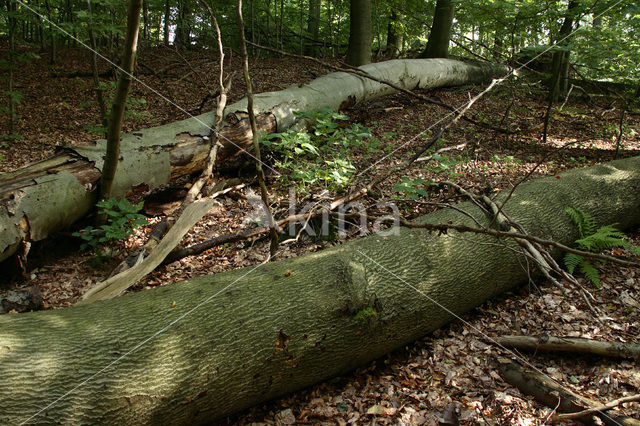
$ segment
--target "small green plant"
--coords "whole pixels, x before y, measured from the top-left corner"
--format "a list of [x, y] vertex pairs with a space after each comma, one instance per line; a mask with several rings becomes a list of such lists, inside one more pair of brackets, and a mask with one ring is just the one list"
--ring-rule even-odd
[[[577, 208], [567, 207], [563, 210], [571, 219], [577, 228], [579, 236], [575, 243], [578, 249], [589, 252], [598, 252], [608, 248], [619, 247], [623, 247], [628, 249], [636, 255], [640, 255], [640, 248], [635, 246], [628, 241], [625, 234], [615, 228], [615, 224], [604, 226], [597, 228], [594, 218]], [[592, 282], [596, 287], [600, 288], [599, 270], [599, 266], [593, 264], [588, 260], [585, 257], [571, 253], [565, 253], [564, 262], [569, 273], [573, 274], [576, 268], [580, 270], [588, 280]]]
[[309, 131], [305, 132], [290, 131], [263, 136], [260, 142], [270, 150], [269, 154], [275, 159], [275, 166], [283, 171], [282, 180], [295, 183], [299, 191], [304, 192], [309, 184], [321, 184], [330, 189], [340, 189], [346, 186], [349, 182], [356, 169], [351, 160], [351, 155], [355, 149], [361, 149], [368, 153], [377, 151], [379, 140], [370, 140], [371, 135], [369, 129], [358, 124], [346, 127], [339, 122], [349, 120], [346, 115], [334, 112], [330, 108], [320, 110], [307, 113], [296, 112], [295, 115], [310, 122]]
[[433, 181], [421, 179], [422, 178], [411, 179], [407, 177], [401, 177], [401, 183], [396, 184], [393, 186], [393, 190], [402, 194], [406, 197], [415, 200], [420, 199], [418, 198], [429, 196], [425, 188], [425, 187], [433, 183]]
[[110, 198], [109, 200], [97, 202], [98, 214], [106, 214], [108, 223], [96, 228], [89, 226], [71, 235], [82, 239], [84, 242], [81, 246], [81, 251], [90, 248], [98, 253], [100, 246], [112, 241], [124, 239], [128, 236], [133, 234], [134, 230], [146, 224], [145, 216], [139, 213], [144, 203], [132, 204], [125, 197], [119, 200], [115, 198]]

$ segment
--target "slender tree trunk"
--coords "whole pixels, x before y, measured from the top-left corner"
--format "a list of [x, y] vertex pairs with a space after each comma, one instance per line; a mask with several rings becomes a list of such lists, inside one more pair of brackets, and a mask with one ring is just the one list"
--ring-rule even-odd
[[350, 0], [350, 25], [349, 42], [346, 59], [346, 63], [355, 66], [359, 66], [367, 64], [371, 62], [372, 37], [371, 18], [371, 0]]
[[437, 0], [434, 17], [426, 48], [420, 55], [421, 58], [448, 58], [448, 53], [449, 43], [453, 22], [455, 6], [453, 0]]
[[313, 40], [312, 42], [308, 43], [305, 49], [305, 53], [310, 56], [316, 56], [318, 53], [316, 43], [319, 39], [319, 28], [321, 8], [321, 0], [309, 0], [309, 12], [307, 26], [307, 31], [309, 35]]
[[376, 34], [375, 32], [377, 48], [375, 56], [380, 57], [382, 53], [382, 33], [379, 20], [379, 4], [377, 0], [372, 0], [373, 4], [373, 9], [372, 24], [375, 24]]
[[573, 11], [578, 5], [577, 0], [570, 0], [568, 6], [566, 14], [558, 35], [558, 40], [556, 44], [560, 49], [553, 54], [552, 67], [552, 72], [549, 97], [552, 102], [557, 102], [567, 94], [569, 79], [569, 67], [570, 51], [567, 45], [567, 37], [571, 34], [573, 27]]
[[174, 44], [176, 48], [183, 49], [186, 45], [185, 28], [186, 22], [185, 24], [186, 15], [185, 17], [186, 0], [179, 0], [177, 6], [177, 16], [175, 33]]
[[108, 120], [105, 102], [103, 95], [103, 90], [100, 85], [97, 59], [98, 55], [97, 50], [97, 45], [93, 28], [93, 18], [91, 6], [91, 0], [87, 0], [87, 5], [89, 17], [88, 28], [88, 33], [92, 49], [91, 56], [91, 62], [94, 86], [94, 90], [96, 94], [96, 98], [100, 112], [100, 123], [106, 131], [108, 124]]
[[16, 114], [15, 110], [16, 98], [13, 92], [14, 86], [14, 69], [16, 61], [16, 56], [17, 54], [15, 44], [16, 20], [15, 16], [16, 8], [15, 0], [7, 0], [8, 21], [9, 27], [9, 65], [8, 88], [9, 96], [8, 94], [9, 112], [9, 134], [12, 135], [15, 133], [15, 124]]
[[170, 0], [165, 0], [164, 20], [163, 25], [163, 39], [165, 46], [169, 46], [170, 42], [170, 25], [169, 25], [171, 13], [171, 5]]
[[47, 12], [47, 16], [49, 23], [50, 52], [50, 59], [49, 61], [51, 65], [55, 64], [56, 56], [56, 40], [55, 33], [53, 28], [53, 24], [50, 0], [45, 0], [45, 5]]
[[37, 17], [38, 21], [37, 31], [38, 35], [38, 38], [40, 45], [41, 52], [46, 50], [46, 43], [44, 33], [44, 25], [41, 13], [42, 13], [40, 0], [37, 0], [36, 5], [36, 7], [39, 13]]
[[126, 39], [122, 59], [121, 66], [123, 70], [119, 77], [114, 100], [109, 121], [109, 128], [107, 134], [107, 147], [100, 185], [100, 200], [105, 200], [110, 198], [113, 183], [119, 159], [120, 151], [120, 135], [125, 109], [126, 101], [132, 80], [132, 75], [134, 68], [138, 34], [140, 21], [140, 13], [142, 5], [142, 0], [130, 0], [128, 11]]
[[279, 45], [281, 50], [282, 50], [284, 45], [283, 36], [283, 29], [284, 9], [284, 0], [280, 0], [280, 5], [279, 26], [279, 36], [278, 34], [279, 40]]
[[269, 205], [269, 198], [265, 180], [265, 175], [262, 166], [260, 147], [258, 136], [258, 131], [254, 109], [252, 84], [249, 72], [248, 56], [245, 39], [244, 30], [244, 22], [242, 12], [242, 0], [238, 0], [237, 5], [237, 17], [241, 52], [243, 59], [243, 69], [247, 91], [247, 109], [250, 121], [252, 138], [254, 149], [255, 162], [258, 180], [261, 192], [261, 197], [268, 216], [268, 225], [270, 228], [271, 244], [270, 251], [271, 256], [275, 255], [278, 245], [278, 235], [274, 223], [275, 223]]
[[402, 50], [403, 40], [403, 33], [402, 29], [403, 15], [398, 13], [394, 9], [391, 13], [389, 20], [387, 31], [387, 49], [386, 54], [393, 58], [397, 58]]
[[266, 0], [266, 12], [267, 10], [266, 17], [266, 39], [265, 41], [267, 45], [271, 45], [270, 41], [271, 39], [271, 0]]
[[144, 27], [143, 32], [143, 38], [146, 42], [149, 38], [150, 34], [149, 20], [148, 13], [149, 15], [148, 6], [148, 0], [143, 0], [143, 23]]

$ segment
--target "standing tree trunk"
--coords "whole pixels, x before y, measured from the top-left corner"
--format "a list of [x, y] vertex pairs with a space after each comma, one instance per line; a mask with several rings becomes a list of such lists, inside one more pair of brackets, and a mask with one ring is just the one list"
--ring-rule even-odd
[[448, 53], [449, 43], [453, 22], [455, 6], [453, 0], [437, 0], [433, 21], [426, 48], [419, 56], [422, 58], [448, 58]]
[[148, 6], [148, 0], [143, 0], [142, 8], [143, 10], [143, 38], [145, 41], [149, 40], [150, 33], [149, 20], [148, 13], [149, 15]]
[[391, 13], [389, 20], [387, 31], [387, 43], [386, 54], [393, 58], [397, 58], [402, 50], [404, 36], [402, 28], [403, 19], [403, 15], [398, 13], [394, 9]]
[[140, 18], [140, 12], [142, 5], [142, 0], [130, 0], [128, 11], [126, 39], [122, 59], [122, 71], [119, 77], [114, 101], [112, 107], [109, 122], [109, 126], [107, 134], [107, 147], [100, 185], [100, 193], [99, 200], [105, 200], [111, 198], [112, 187], [119, 159], [120, 151], [120, 134], [126, 105], [126, 101], [131, 84], [134, 67]]
[[15, 15], [16, 11], [16, 5], [15, 0], [7, 0], [7, 5], [9, 34], [9, 59], [8, 92], [9, 114], [9, 134], [12, 135], [15, 133], [15, 124], [16, 114], [15, 109], [16, 99], [16, 95], [13, 91], [14, 87], [14, 69], [16, 61], [15, 35], [16, 29], [16, 19]]
[[569, 77], [569, 65], [570, 51], [567, 45], [567, 39], [571, 33], [573, 28], [573, 11], [578, 5], [577, 0], [570, 0], [567, 8], [567, 12], [560, 30], [556, 44], [558, 50], [553, 54], [552, 67], [552, 72], [549, 96], [550, 102], [558, 102], [560, 98], [565, 97], [568, 91]]
[[355, 66], [359, 66], [367, 64], [371, 62], [372, 37], [371, 18], [371, 0], [350, 0], [350, 25], [349, 42], [346, 59], [346, 63]]
[[92, 49], [91, 55], [92, 59], [91, 61], [93, 78], [94, 85], [94, 89], [100, 113], [100, 122], [103, 128], [103, 132], [108, 128], [108, 120], [105, 101], [103, 94], [103, 90], [100, 85], [98, 68], [97, 57], [98, 54], [97, 49], [97, 45], [93, 28], [93, 18], [91, 6], [91, 1], [87, 0], [88, 16], [89, 20], [88, 25], [88, 33]]
[[163, 29], [163, 39], [165, 46], [169, 46], [170, 42], [170, 37], [169, 39], [170, 32], [170, 28], [169, 24], [171, 12], [171, 7], [170, 0], [165, 0], [164, 22], [162, 23], [164, 24]]
[[307, 31], [312, 40], [313, 41], [309, 41], [305, 48], [305, 53], [310, 56], [316, 56], [318, 52], [317, 51], [317, 42], [319, 39], [319, 28], [321, 8], [321, 0], [309, 0], [309, 13], [307, 25]]
[[51, 9], [50, 0], [45, 0], [45, 5], [47, 12], [47, 16], [49, 23], [49, 27], [50, 49], [50, 58], [49, 62], [53, 65], [56, 59], [56, 46], [55, 33], [53, 27], [52, 14]]

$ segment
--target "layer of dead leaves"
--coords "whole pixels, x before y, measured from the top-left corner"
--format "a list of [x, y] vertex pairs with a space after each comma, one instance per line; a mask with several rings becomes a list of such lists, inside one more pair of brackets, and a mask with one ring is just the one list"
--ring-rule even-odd
[[[590, 288], [597, 302], [592, 302], [603, 322], [599, 323], [574, 288], [566, 298], [557, 289], [534, 282], [517, 292], [487, 303], [457, 322], [362, 369], [227, 419], [226, 423], [301, 424], [505, 424], [542, 425], [551, 413], [503, 382], [495, 371], [495, 356], [516, 357], [492, 344], [491, 338], [505, 334], [575, 336], [617, 341], [635, 341], [640, 331], [640, 271], [610, 266], [602, 270], [602, 289]], [[446, 154], [465, 158], [444, 171], [437, 163], [417, 163], [404, 173], [405, 177], [453, 181], [473, 191], [491, 194], [519, 183], [525, 175], [533, 178], [613, 159], [620, 105], [610, 98], [572, 99], [554, 114], [547, 143], [543, 145], [540, 128], [546, 107], [542, 95], [517, 86], [499, 89], [476, 105], [470, 114], [477, 120], [488, 120], [522, 130], [519, 134], [507, 137], [463, 122], [443, 135], [444, 145], [467, 144], [464, 148]], [[46, 57], [26, 65], [17, 82], [17, 90], [24, 93], [18, 132], [25, 137], [1, 149], [0, 171], [6, 171], [50, 155], [58, 144], [86, 144], [93, 136], [82, 126], [96, 123], [97, 109], [83, 103], [93, 97], [89, 77], [51, 77], [88, 68], [89, 58], [84, 50], [62, 49], [60, 63], [48, 69]], [[128, 121], [126, 129], [151, 126], [187, 117], [183, 110], [196, 112], [209, 90], [215, 90], [216, 59], [206, 52], [176, 53], [161, 47], [141, 53], [140, 81], [134, 84], [133, 96], [147, 99], [145, 122]], [[354, 121], [369, 126], [386, 147], [380, 154], [356, 158], [361, 173], [353, 184], [357, 186], [401, 163], [430, 138], [448, 112], [399, 94], [347, 111]], [[63, 237], [33, 247], [31, 266], [23, 280], [9, 284], [21, 287], [37, 285], [47, 308], [69, 306], [105, 275], [119, 258], [145, 241], [148, 229], [110, 248], [120, 254], [101, 265], [88, 253], [77, 254], [77, 243]], [[576, 392], [601, 402], [640, 391], [640, 374], [633, 363], [589, 357], [520, 354], [526, 360]], [[142, 290], [198, 276], [261, 263], [268, 255], [268, 242], [257, 240], [221, 246], [161, 268], [143, 279], [134, 290]], [[215, 208], [184, 238], [183, 246], [256, 225], [242, 220], [251, 214], [250, 191], [221, 198]], [[256, 92], [281, 89], [325, 73], [315, 66], [294, 60], [271, 58], [257, 61], [252, 67]], [[392, 188], [400, 177], [382, 186], [364, 202], [372, 204], [380, 200], [396, 200], [408, 219], [436, 208], [424, 202], [400, 201]], [[343, 242], [314, 239], [303, 234], [299, 240], [280, 248], [278, 258], [297, 256]], [[638, 115], [627, 118], [622, 155], [634, 155], [640, 147]], [[464, 104], [479, 88], [467, 87], [429, 93], [441, 101], [458, 106]], [[282, 217], [288, 210], [288, 189], [272, 176], [270, 184], [275, 212]], [[431, 190], [428, 202], [456, 202], [459, 198], [448, 190]], [[245, 90], [239, 72], [235, 76], [230, 102], [241, 98]], [[639, 416], [638, 405], [621, 408], [626, 415]], [[178, 108], [152, 93], [155, 88], [174, 101]], [[229, 70], [239, 70], [238, 58], [230, 58]], [[358, 229], [354, 227], [346, 238], [358, 238]], [[207, 100], [203, 112], [213, 107], [213, 100]], [[315, 200], [311, 194], [297, 203]]]

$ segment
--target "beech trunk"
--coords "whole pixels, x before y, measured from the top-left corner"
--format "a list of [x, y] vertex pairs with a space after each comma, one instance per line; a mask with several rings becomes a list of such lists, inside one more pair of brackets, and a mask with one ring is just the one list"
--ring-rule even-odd
[[[527, 280], [526, 261], [513, 249], [518, 246], [506, 240], [511, 249], [501, 246], [490, 236], [429, 233], [420, 228], [400, 228], [396, 234], [378, 234], [304, 256], [194, 279], [97, 303], [56, 310], [0, 316], [0, 423], [125, 424], [198, 424], [212, 421], [258, 403], [342, 374], [419, 338], [483, 302]], [[516, 189], [502, 211], [533, 235], [570, 245], [579, 235], [563, 209], [567, 206], [578, 208], [595, 217], [600, 225], [618, 222], [623, 229], [640, 225], [640, 156], [524, 183]], [[491, 222], [475, 204], [467, 202], [421, 217], [418, 222], [475, 224], [464, 211], [487, 226]], [[504, 193], [496, 198], [499, 205], [509, 195]]]

